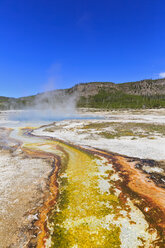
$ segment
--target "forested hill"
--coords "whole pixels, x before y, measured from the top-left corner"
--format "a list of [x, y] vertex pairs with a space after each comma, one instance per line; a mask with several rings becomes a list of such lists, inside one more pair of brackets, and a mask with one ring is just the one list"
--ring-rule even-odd
[[75, 90], [80, 96], [84, 96], [86, 97], [90, 95], [95, 95], [100, 91], [98, 90], [102, 89], [114, 92], [122, 92], [126, 94], [135, 95], [161, 95], [165, 95], [165, 77], [164, 79], [150, 80], [151, 79], [134, 82], [132, 82], [117, 84], [110, 82], [98, 82], [86, 83], [78, 84], [71, 88], [70, 90], [74, 92]]
[[70, 97], [75, 99], [78, 107], [82, 107], [105, 108], [109, 109], [118, 108], [156, 108], [165, 107], [165, 79], [151, 80], [149, 79], [140, 81], [117, 84], [110, 82], [98, 82], [82, 83], [78, 84], [71, 88], [67, 89], [60, 90], [56, 90], [27, 97], [16, 98], [0, 97], [0, 109], [23, 109], [21, 108], [32, 106], [42, 102], [46, 102], [48, 104], [54, 104], [59, 103], [64, 101]]

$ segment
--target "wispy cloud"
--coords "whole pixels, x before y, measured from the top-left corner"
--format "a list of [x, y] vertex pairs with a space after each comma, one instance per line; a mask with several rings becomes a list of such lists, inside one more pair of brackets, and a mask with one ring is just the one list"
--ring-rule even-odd
[[53, 64], [48, 68], [46, 72], [47, 72], [47, 78], [46, 82], [42, 85], [42, 91], [49, 91], [54, 90], [58, 88], [62, 88], [60, 86], [62, 83], [62, 77], [61, 73], [62, 65], [59, 63], [55, 63]]
[[86, 12], [84, 12], [79, 18], [77, 22], [77, 23], [79, 26], [83, 26], [87, 24], [88, 24], [88, 23], [90, 19], [90, 14]]
[[160, 74], [159, 72], [159, 77], [161, 78], [165, 78], [165, 72], [161, 72]]
[[82, 13], [79, 17], [78, 17], [76, 25], [80, 28], [85, 30], [86, 31], [90, 30], [88, 31], [90, 31], [92, 27], [91, 23], [92, 25], [92, 22], [91, 13], [87, 12]]

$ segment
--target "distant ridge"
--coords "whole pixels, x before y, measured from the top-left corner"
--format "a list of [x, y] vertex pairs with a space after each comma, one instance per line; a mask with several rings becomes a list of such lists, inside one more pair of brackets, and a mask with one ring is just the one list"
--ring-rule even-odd
[[25, 97], [16, 98], [0, 97], [0, 109], [21, 109], [25, 107], [32, 106], [39, 101], [45, 101], [49, 102], [52, 98], [54, 103], [61, 100], [65, 101], [65, 98], [71, 96], [76, 96], [77, 105], [78, 107], [115, 108], [150, 108], [165, 107], [165, 78], [161, 79], [154, 79], [156, 80], [149, 79], [133, 82], [128, 82], [124, 83], [116, 84], [112, 82], [97, 82], [81, 83], [67, 89], [57, 90], [50, 91], [45, 93], [41, 93], [36, 95]]
[[160, 95], [164, 94], [165, 96], [165, 78], [161, 79], [159, 79], [153, 80], [149, 79], [133, 82], [129, 82], [117, 84], [110, 82], [97, 82], [85, 83], [81, 83], [76, 85], [70, 89], [69, 90], [70, 92], [74, 92], [76, 91], [81, 96], [85, 96], [93, 95], [97, 94], [100, 89], [103, 88], [109, 90], [111, 90], [122, 91], [123, 93], [135, 95]]

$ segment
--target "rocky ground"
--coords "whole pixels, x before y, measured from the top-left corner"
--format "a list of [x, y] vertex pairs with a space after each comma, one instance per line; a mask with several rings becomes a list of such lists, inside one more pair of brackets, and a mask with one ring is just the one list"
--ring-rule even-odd
[[48, 135], [54, 137], [76, 144], [90, 146], [121, 154], [145, 159], [164, 160], [165, 158], [165, 109], [155, 110], [127, 111], [106, 111], [106, 112], [94, 110], [92, 112], [82, 109], [80, 113], [86, 117], [96, 117], [99, 119], [77, 120], [70, 120], [55, 122], [52, 126], [48, 128], [44, 127], [35, 131], [35, 134], [41, 134]]
[[[165, 161], [165, 109], [155, 110], [129, 111], [104, 111], [80, 109], [79, 113], [83, 119], [65, 120], [47, 124], [39, 122], [35, 123], [35, 128], [19, 129], [26, 126], [18, 122], [8, 120], [8, 112], [0, 112], [0, 196], [1, 200], [0, 213], [0, 240], [2, 248], [13, 247], [90, 247], [99, 243], [101, 247], [109, 247], [107, 241], [115, 247], [129, 248], [136, 247], [163, 247], [163, 238], [159, 228], [162, 230], [165, 220], [164, 216]], [[52, 171], [52, 161], [54, 157], [63, 168], [57, 176], [58, 165], [54, 162], [56, 170]], [[86, 240], [86, 246], [84, 246], [84, 236]], [[31, 122], [26, 125], [34, 126]], [[59, 228], [62, 233], [58, 236]], [[35, 221], [40, 223], [34, 226]], [[64, 141], [59, 143], [56, 139]], [[32, 229], [37, 228], [37, 232]]]

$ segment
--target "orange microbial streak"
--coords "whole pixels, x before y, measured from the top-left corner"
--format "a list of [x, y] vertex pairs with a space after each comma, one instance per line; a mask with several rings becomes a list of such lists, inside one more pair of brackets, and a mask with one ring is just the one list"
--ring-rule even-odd
[[127, 184], [130, 189], [143, 197], [147, 199], [147, 200], [153, 208], [157, 208], [161, 210], [162, 211], [162, 215], [160, 221], [157, 219], [158, 223], [157, 221], [158, 226], [159, 226], [164, 229], [165, 227], [165, 190], [155, 185], [154, 181], [149, 181], [149, 180], [145, 174], [135, 168], [136, 162], [129, 162], [124, 158], [120, 156], [116, 156], [118, 162], [120, 166], [121, 173], [123, 172], [127, 173], [128, 182]]
[[22, 148], [22, 149], [28, 156], [38, 158], [49, 158], [53, 160], [53, 168], [54, 168], [51, 174], [49, 182], [49, 189], [50, 193], [44, 204], [41, 208], [39, 212], [39, 219], [36, 223], [35, 225], [38, 226], [40, 231], [39, 232], [37, 238], [37, 248], [41, 248], [45, 247], [45, 243], [49, 235], [48, 229], [47, 228], [47, 224], [48, 214], [52, 209], [52, 208], [56, 203], [56, 199], [58, 194], [58, 190], [57, 177], [60, 161], [55, 155], [47, 152], [45, 152], [38, 150], [34, 150], [27, 148]]
[[[163, 242], [162, 229], [164, 229], [165, 197], [165, 190], [160, 188], [153, 182], [149, 182], [147, 176], [135, 167], [138, 160], [129, 158], [116, 154], [94, 149], [87, 149], [77, 146], [73, 146], [54, 140], [45, 140], [45, 142], [26, 145], [21, 149], [30, 157], [47, 158], [52, 160], [53, 169], [49, 178], [49, 189], [50, 193], [46, 196], [43, 206], [39, 209], [39, 219], [35, 224], [39, 230], [37, 234], [36, 247], [43, 248], [47, 246], [50, 237], [50, 242], [48, 247], [52, 248], [57, 247], [68, 247], [66, 248], [77, 247], [83, 248], [92, 247], [114, 247], [119, 248], [122, 242], [133, 243], [135, 247], [143, 247], [144, 243], [148, 247], [162, 247]], [[65, 173], [61, 174], [61, 155], [67, 157], [67, 164]], [[129, 230], [134, 230], [134, 236], [129, 237], [128, 241], [126, 240], [127, 234], [122, 240], [121, 238], [125, 233], [126, 228], [129, 224]], [[53, 215], [53, 232], [49, 231], [48, 220], [53, 209]], [[57, 177], [59, 181], [61, 176], [66, 180], [58, 184]], [[63, 199], [62, 204], [58, 201], [57, 197]], [[61, 210], [56, 212], [55, 207], [56, 206]], [[139, 210], [143, 211], [143, 215]], [[136, 211], [136, 218], [134, 215]]]

